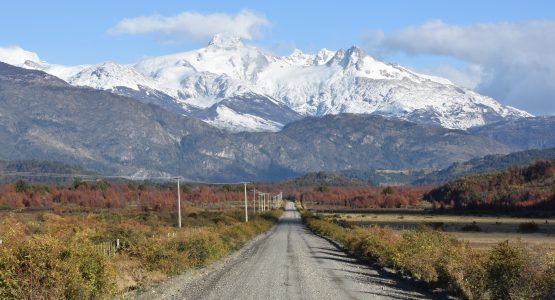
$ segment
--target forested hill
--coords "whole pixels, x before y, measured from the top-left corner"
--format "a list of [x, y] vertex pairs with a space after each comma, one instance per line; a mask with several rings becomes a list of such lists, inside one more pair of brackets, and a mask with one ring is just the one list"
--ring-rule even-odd
[[541, 150], [537, 149], [516, 152], [505, 155], [489, 155], [482, 157], [473, 159], [463, 162], [457, 162], [444, 169], [433, 172], [417, 179], [412, 183], [416, 185], [428, 185], [443, 184], [449, 181], [458, 179], [462, 177], [482, 173], [506, 170], [513, 166], [526, 166], [538, 160], [555, 160], [555, 148]]
[[79, 166], [74, 166], [65, 164], [60, 162], [52, 161], [23, 160], [8, 161], [4, 160], [0, 160], [0, 172], [4, 173], [19, 172], [45, 173], [68, 174], [91, 174], [91, 172], [86, 170]]
[[512, 167], [504, 171], [468, 176], [448, 183], [432, 190], [423, 197], [427, 200], [432, 201], [437, 205], [444, 204], [456, 209], [490, 209], [507, 210], [529, 207], [555, 210], [555, 160], [548, 161], [538, 161], [526, 167]]
[[32, 182], [41, 183], [63, 182], [73, 180], [70, 178], [56, 178], [49, 176], [35, 176], [31, 177], [27, 176], [6, 176], [6, 174], [17, 173], [30, 173], [34, 175], [47, 173], [54, 174], [79, 174], [92, 175], [96, 173], [84, 169], [79, 166], [70, 165], [54, 161], [21, 160], [8, 161], [4, 160], [0, 160], [0, 183], [14, 182], [19, 179], [24, 179]]

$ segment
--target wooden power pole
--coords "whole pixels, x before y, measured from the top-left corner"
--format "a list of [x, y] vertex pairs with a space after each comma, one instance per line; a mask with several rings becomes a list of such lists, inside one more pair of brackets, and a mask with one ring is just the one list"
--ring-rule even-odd
[[247, 185], [248, 184], [244, 183], [244, 202], [245, 208], [244, 206], [245, 212], [245, 222], [248, 222], [248, 207], [247, 190]]
[[253, 189], [253, 214], [256, 214], [256, 189]]
[[180, 179], [181, 178], [177, 177], [177, 193], [178, 197], [177, 201], [178, 207], [178, 228], [181, 228], [182, 226], [181, 208], [180, 191]]

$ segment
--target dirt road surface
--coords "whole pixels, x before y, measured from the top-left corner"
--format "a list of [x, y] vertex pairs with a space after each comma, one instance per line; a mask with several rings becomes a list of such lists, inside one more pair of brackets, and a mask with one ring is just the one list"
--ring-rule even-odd
[[429, 299], [430, 297], [405, 282], [394, 279], [356, 261], [325, 239], [315, 235], [304, 226], [293, 204], [288, 202], [283, 216], [273, 230], [250, 243], [240, 251], [226, 260], [204, 270], [176, 277], [161, 286], [138, 297], [140, 299], [317, 299]]

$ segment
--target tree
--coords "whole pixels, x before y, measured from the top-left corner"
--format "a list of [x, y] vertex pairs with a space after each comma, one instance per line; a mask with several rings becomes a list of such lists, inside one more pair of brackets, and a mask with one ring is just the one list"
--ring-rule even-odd
[[395, 193], [395, 189], [393, 187], [389, 186], [385, 187], [382, 191], [382, 193], [385, 195], [391, 195]]
[[27, 192], [30, 190], [31, 186], [26, 182], [22, 180], [18, 180], [15, 185], [15, 191], [19, 193], [22, 193]]

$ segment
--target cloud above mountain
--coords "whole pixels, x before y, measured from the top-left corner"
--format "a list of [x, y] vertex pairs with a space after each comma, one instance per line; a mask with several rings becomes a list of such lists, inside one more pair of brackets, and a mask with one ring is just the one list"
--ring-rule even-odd
[[256, 38], [261, 36], [263, 28], [270, 25], [269, 20], [264, 16], [249, 10], [242, 10], [235, 14], [219, 13], [204, 14], [186, 11], [174, 16], [152, 15], [124, 19], [107, 31], [112, 35], [133, 34], [158, 34], [168, 38], [177, 40], [192, 39], [200, 40], [210, 38], [216, 34], [221, 33], [227, 33], [248, 40]]
[[555, 21], [533, 21], [514, 23], [486, 23], [460, 26], [449, 24], [439, 21], [432, 21], [416, 27], [410, 27], [389, 33], [381, 31], [373, 31], [367, 36], [366, 43], [367, 49], [372, 53], [383, 56], [399, 53], [414, 55], [432, 55], [452, 57], [466, 62], [468, 66], [462, 68], [446, 67], [436, 67], [436, 74], [449, 77], [460, 84], [473, 85], [477, 91], [492, 96], [506, 104], [526, 109], [534, 114], [555, 114], [555, 83], [552, 79], [555, 75]]

